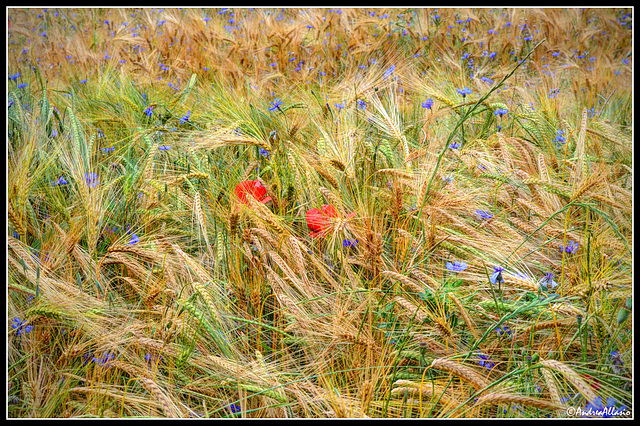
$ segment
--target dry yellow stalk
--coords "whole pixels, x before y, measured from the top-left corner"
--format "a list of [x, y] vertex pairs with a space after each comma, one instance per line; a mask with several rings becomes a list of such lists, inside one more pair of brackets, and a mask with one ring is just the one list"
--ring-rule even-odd
[[407, 315], [411, 317], [415, 316], [416, 320], [421, 323], [429, 318], [428, 316], [417, 307], [407, 300], [403, 298], [398, 296], [393, 300], [408, 311]]
[[578, 187], [576, 191], [571, 197], [570, 201], [578, 199], [585, 193], [591, 189], [599, 183], [602, 182], [602, 176], [595, 172], [594, 175], [590, 179], [586, 180]]
[[490, 393], [479, 397], [473, 407], [479, 407], [483, 405], [514, 404], [518, 404], [535, 407], [541, 409], [555, 410], [563, 407], [553, 402], [531, 397], [519, 395], [498, 393]]
[[479, 339], [479, 335], [475, 328], [475, 325], [472, 318], [469, 315], [463, 304], [458, 300], [459, 299], [452, 294], [454, 293], [447, 293], [449, 298], [455, 303], [459, 311], [470, 331], [474, 338], [477, 340]]
[[328, 189], [323, 187], [318, 187], [319, 190], [329, 202], [329, 204], [333, 204], [333, 205], [337, 210], [341, 217], [345, 217], [343, 206], [341, 200], [334, 194], [329, 190]]
[[391, 392], [391, 394], [404, 394], [405, 392], [412, 393], [417, 393], [426, 398], [429, 399], [439, 400], [440, 403], [449, 405], [452, 401], [446, 394], [444, 389], [442, 387], [424, 383], [418, 383], [408, 380], [401, 379], [395, 381], [393, 385], [394, 387]]
[[528, 234], [532, 234], [536, 229], [537, 228], [532, 227], [529, 223], [517, 217], [513, 216], [510, 219], [512, 223], [513, 223], [519, 228]]
[[211, 313], [214, 314], [217, 310], [214, 304], [210, 294], [208, 293], [206, 288], [200, 283], [196, 281], [191, 284], [192, 286], [198, 293], [203, 299], [207, 305]]
[[194, 197], [194, 208], [197, 220], [202, 232], [205, 242], [208, 253], [213, 259], [213, 254], [210, 243], [208, 237], [206, 222], [206, 218], [202, 209], [201, 196], [197, 190]]
[[536, 292], [539, 288], [539, 284], [533, 280], [529, 279], [525, 279], [521, 277], [508, 274], [503, 274], [503, 277], [508, 284], [513, 284], [517, 287], [526, 289], [530, 291]]
[[147, 261], [154, 262], [158, 262], [163, 259], [157, 253], [147, 250], [141, 248], [134, 245], [115, 245], [108, 248], [107, 251], [109, 253], [113, 253], [122, 252], [135, 254], [140, 257]]
[[178, 409], [169, 399], [165, 394], [155, 382], [148, 377], [141, 378], [141, 382], [145, 388], [156, 398], [161, 405], [166, 416], [170, 418], [177, 418], [181, 417]]
[[16, 215], [14, 211], [11, 203], [8, 203], [8, 216], [9, 220], [15, 229], [16, 231], [21, 237], [25, 235], [25, 229], [20, 218]]
[[298, 289], [304, 292], [304, 288], [303, 286], [289, 266], [279, 255], [279, 254], [273, 251], [269, 251], [268, 253], [271, 258], [282, 270], [285, 274], [292, 282], [298, 286]]
[[543, 204], [541, 203], [538, 205], [535, 204], [528, 201], [528, 200], [521, 198], [519, 198], [515, 201], [522, 205], [526, 207], [534, 212], [539, 216], [544, 219], [548, 218], [548, 214], [539, 206]]
[[249, 211], [253, 213], [273, 228], [282, 235], [286, 235], [286, 230], [282, 224], [280, 223], [280, 219], [276, 216], [263, 204], [257, 201], [251, 194], [247, 194], [247, 199], [250, 203], [253, 208]]
[[382, 271], [381, 274], [382, 276], [394, 279], [401, 282], [408, 288], [417, 293], [422, 293], [425, 289], [421, 286], [406, 276], [393, 271]]
[[[438, 288], [439, 284], [436, 280], [422, 271], [418, 269], [414, 269], [410, 272], [412, 276], [420, 281], [424, 284], [433, 292], [433, 288]], [[427, 283], [431, 283], [430, 287]]]
[[546, 369], [541, 369], [542, 374], [545, 382], [548, 388], [549, 392], [552, 402], [558, 405], [558, 406], [562, 406], [561, 398], [559, 393], [554, 379], [552, 374]]
[[289, 236], [288, 240], [291, 251], [291, 256], [296, 266], [297, 272], [299, 273], [306, 285], [310, 285], [308, 281], [307, 274], [304, 262], [304, 258], [297, 239], [293, 236]]
[[581, 378], [579, 374], [563, 363], [559, 361], [551, 359], [547, 359], [540, 362], [544, 367], [558, 371], [563, 374], [565, 378], [571, 382], [585, 398], [586, 400], [591, 402], [595, 400], [597, 396], [594, 391], [585, 380]]
[[252, 172], [259, 164], [259, 162], [255, 161], [257, 162], [252, 162], [247, 168], [243, 174], [240, 180], [242, 182], [248, 180]]
[[588, 115], [586, 107], [582, 110], [582, 117], [578, 139], [576, 144], [575, 153], [577, 160], [575, 171], [575, 178], [574, 183], [575, 187], [578, 187], [578, 184], [585, 178], [587, 173], [586, 152], [586, 144], [585, 144], [587, 125], [587, 119]]
[[277, 248], [278, 246], [277, 242], [276, 241], [270, 233], [264, 229], [260, 228], [250, 228], [249, 231], [250, 232], [255, 235], [261, 237], [262, 239], [270, 244], [272, 248]]
[[488, 386], [488, 384], [483, 377], [474, 371], [467, 367], [445, 358], [439, 358], [433, 360], [431, 367], [440, 370], [446, 371], [455, 375], [471, 385], [474, 389], [479, 390], [483, 389]]

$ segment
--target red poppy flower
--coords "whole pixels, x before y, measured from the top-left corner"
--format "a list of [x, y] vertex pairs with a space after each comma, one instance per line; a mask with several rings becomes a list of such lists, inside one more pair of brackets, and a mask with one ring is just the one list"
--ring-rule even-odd
[[[306, 212], [307, 224], [310, 230], [310, 235], [312, 238], [316, 238], [324, 234], [330, 229], [332, 225], [329, 218], [337, 218], [338, 214], [333, 205], [323, 205], [322, 210], [316, 209], [311, 209]], [[347, 219], [353, 217], [355, 214], [355, 212], [347, 215]]]
[[267, 196], [267, 192], [265, 187], [257, 179], [253, 181], [244, 181], [239, 183], [235, 188], [235, 194], [244, 205], [249, 205], [249, 201], [247, 198], [248, 193], [258, 201], [262, 203], [266, 203], [271, 200], [271, 197]]

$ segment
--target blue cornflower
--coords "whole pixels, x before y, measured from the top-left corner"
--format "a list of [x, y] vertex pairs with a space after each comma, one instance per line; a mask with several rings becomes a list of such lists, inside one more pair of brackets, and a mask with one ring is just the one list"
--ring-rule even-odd
[[25, 325], [25, 321], [20, 320], [17, 316], [12, 321], [12, 325], [11, 323], [12, 328], [17, 330], [17, 334], [18, 336], [22, 334], [23, 332], [26, 333], [30, 333], [32, 329], [32, 325]]
[[162, 145], [157, 148], [162, 151], [167, 151], [171, 149], [171, 146], [169, 145]]
[[340, 104], [341, 103], [335, 103], [335, 106], [338, 110], [339, 111], [345, 107], [344, 103]]
[[154, 106], [149, 106], [142, 112], [149, 117], [151, 117], [153, 113]]
[[560, 90], [561, 89], [554, 89], [548, 94], [548, 98], [555, 98], [559, 94]]
[[65, 185], [68, 183], [64, 177], [62, 175], [59, 179], [52, 182], [51, 186], [56, 187], [54, 186], [61, 185]]
[[446, 184], [450, 183], [454, 181], [454, 177], [453, 177], [449, 175], [450, 176], [447, 176], [443, 177], [443, 180], [445, 184]]
[[348, 239], [344, 239], [343, 242], [343, 247], [352, 247], [358, 244], [358, 239], [356, 239], [352, 241]]
[[593, 118], [597, 113], [597, 111], [595, 111], [595, 107], [590, 108], [592, 109], [587, 110], [587, 114], [589, 118]]
[[357, 102], [357, 108], [361, 109], [365, 109], [366, 107], [366, 102], [364, 100], [358, 99]]
[[557, 148], [559, 148], [566, 142], [566, 138], [564, 136], [564, 131], [560, 129], [558, 129], [556, 133], [556, 136], [554, 140], [552, 141], [556, 144]]
[[504, 281], [503, 276], [502, 278], [502, 273], [505, 269], [501, 267], [497, 266], [495, 267], [494, 268], [494, 272], [491, 276], [490, 278], [490, 282], [495, 285], [497, 283], [503, 283]]
[[29, 83], [20, 83], [22, 84], [18, 84], [17, 88], [20, 89], [24, 88], [29, 85], [27, 84]]
[[480, 80], [488, 84], [489, 85], [493, 84], [494, 81], [491, 79], [487, 77], [481, 77]]
[[457, 88], [459, 89], [456, 89], [459, 94], [463, 96], [463, 99], [467, 95], [472, 93], [472, 90], [465, 86], [463, 89]]
[[555, 288], [558, 284], [553, 280], [553, 275], [552, 273], [548, 273], [540, 280], [540, 285], [546, 289], [552, 288], [551, 289]]
[[151, 353], [147, 353], [145, 356], [145, 361], [148, 363], [155, 363], [160, 361], [164, 358], [162, 356], [158, 355], [152, 355]]
[[506, 326], [502, 327], [498, 327], [497, 326], [496, 331], [499, 335], [503, 335], [505, 333], [509, 336], [511, 336], [512, 331], [511, 333], [510, 327]]
[[13, 81], [14, 81], [21, 76], [21, 73], [19, 72], [13, 75], [10, 75], [9, 78]]
[[97, 174], [92, 172], [93, 173], [85, 173], [85, 180], [88, 186], [91, 187], [96, 187], [98, 184], [98, 178]]
[[394, 72], [396, 67], [394, 63], [393, 65], [391, 65], [389, 69], [387, 69], [383, 75], [383, 78], [387, 78]]
[[612, 369], [615, 374], [619, 374], [623, 373], [624, 369], [624, 363], [619, 352], [620, 351], [612, 351], [610, 356], [612, 364]]
[[103, 354], [100, 358], [92, 357], [92, 361], [94, 361], [99, 365], [104, 365], [108, 363], [111, 359], [115, 358], [115, 355], [112, 353], [103, 352]]
[[114, 151], [114, 146], [110, 147], [100, 148], [103, 152], [108, 153], [106, 152]]
[[132, 234], [132, 238], [130, 240], [128, 244], [131, 245], [135, 244], [139, 242], [139, 238], [136, 234]]
[[460, 142], [455, 142], [451, 144], [450, 143], [449, 148], [453, 149], [457, 149], [460, 148], [460, 147], [462, 143]]
[[448, 262], [446, 264], [446, 269], [453, 272], [460, 272], [466, 269], [467, 269], [468, 266], [466, 262], [455, 261], [454, 263]]
[[259, 154], [267, 158], [268, 160], [270, 157], [270, 152], [267, 150], [263, 148], [259, 148]]
[[490, 370], [495, 366], [495, 365], [496, 364], [489, 360], [488, 356], [480, 354], [478, 354], [478, 357], [481, 358], [478, 362], [479, 364], [480, 365], [485, 367]]
[[508, 110], [504, 108], [499, 108], [494, 111], [494, 115], [502, 117], [503, 116], [508, 113]]
[[180, 123], [187, 123], [189, 120], [191, 112], [189, 111], [180, 119]]
[[235, 404], [231, 404], [228, 406], [232, 413], [237, 413], [241, 411], [241, 407], [239, 405]]
[[283, 102], [282, 101], [280, 98], [275, 98], [271, 103], [272, 106], [269, 109], [269, 111], [275, 111], [276, 109], [280, 109], [280, 104], [281, 106]]
[[602, 401], [602, 398], [598, 396], [595, 400], [587, 404], [582, 411], [583, 413], [583, 417], [590, 417], [594, 416], [604, 418], [610, 418], [618, 416], [627, 410], [626, 404], [616, 408], [617, 402], [616, 398], [611, 397], [607, 398], [605, 405]]
[[564, 245], [560, 245], [560, 251], [564, 251], [571, 254], [576, 253], [578, 249], [578, 242], [572, 241], [570, 241], [568, 245], [565, 247], [562, 246]]
[[427, 99], [426, 101], [422, 102], [422, 108], [431, 109], [432, 105], [433, 107], [434, 101], [431, 99]]
[[493, 217], [493, 215], [491, 212], [487, 211], [480, 210], [476, 210], [476, 214], [478, 214], [481, 218], [485, 219], [489, 219]]

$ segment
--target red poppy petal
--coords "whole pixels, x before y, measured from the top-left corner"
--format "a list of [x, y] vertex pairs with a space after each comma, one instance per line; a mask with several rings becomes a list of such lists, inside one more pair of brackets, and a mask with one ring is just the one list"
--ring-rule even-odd
[[316, 209], [309, 209], [306, 213], [307, 224], [310, 230], [316, 232], [320, 232], [323, 230], [324, 220], [325, 220], [320, 210]]
[[334, 206], [332, 205], [323, 205], [322, 208], [323, 213], [328, 217], [338, 217], [338, 214]]

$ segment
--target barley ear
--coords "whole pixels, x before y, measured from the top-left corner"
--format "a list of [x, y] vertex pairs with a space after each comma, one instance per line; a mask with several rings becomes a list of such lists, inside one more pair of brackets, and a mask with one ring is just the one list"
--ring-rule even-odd
[[563, 374], [563, 376], [577, 388], [587, 401], [594, 401], [597, 396], [593, 390], [584, 379], [581, 378], [579, 374], [563, 363], [552, 359], [542, 360], [541, 363], [544, 367], [555, 370]]

